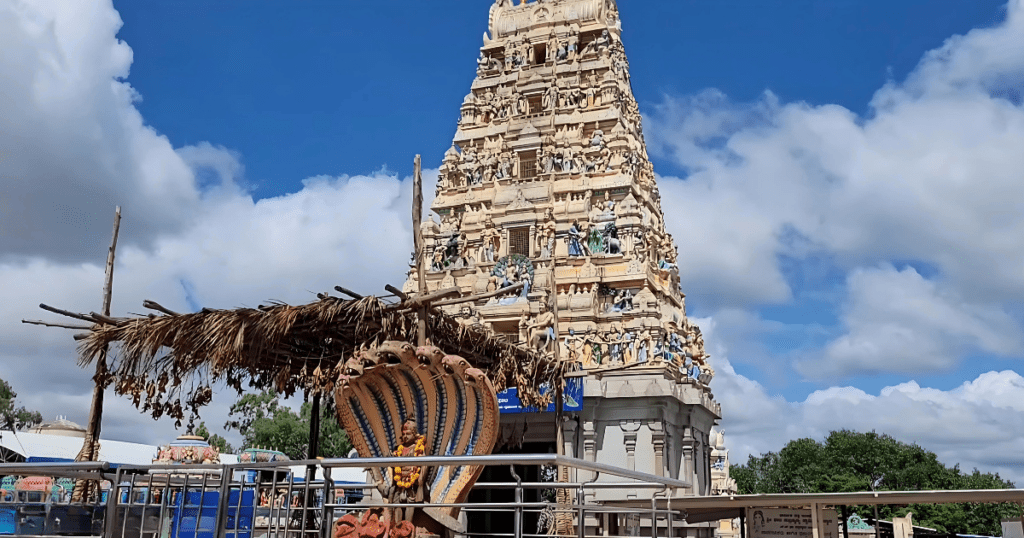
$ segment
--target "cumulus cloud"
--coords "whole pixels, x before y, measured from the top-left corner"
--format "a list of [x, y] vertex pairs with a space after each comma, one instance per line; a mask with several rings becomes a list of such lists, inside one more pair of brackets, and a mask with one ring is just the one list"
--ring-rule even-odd
[[[268, 299], [300, 304], [339, 284], [366, 293], [382, 293], [384, 284], [402, 285], [411, 253], [411, 182], [386, 171], [365, 176], [315, 177], [305, 180], [301, 192], [255, 201], [246, 191], [241, 155], [210, 143], [178, 148], [145, 124], [134, 103], [140, 98], [125, 81], [132, 61], [132, 50], [114, 37], [122, 22], [109, 0], [46, 2], [16, 0], [0, 4], [0, 91], [6, 98], [0, 101], [0, 172], [4, 186], [0, 194], [0, 318], [4, 320], [0, 351], [0, 377], [13, 384], [23, 403], [50, 418], [59, 414], [85, 424], [91, 391], [91, 372], [77, 367], [75, 347], [70, 332], [19, 324], [20, 319], [54, 318], [36, 308], [39, 302], [83, 312], [99, 310], [114, 205], [124, 206], [115, 274], [113, 312], [117, 315], [143, 311], [141, 300], [153, 299], [177, 311], [257, 305]], [[154, 443], [165, 441], [173, 432], [171, 420], [152, 421], [116, 396], [108, 395], [104, 425], [104, 437]], [[219, 428], [234, 396], [219, 394], [202, 418]], [[425, 171], [425, 192], [430, 198], [437, 171]]]
[[[883, 371], [916, 372], [932, 367], [951, 368], [970, 352], [1020, 356], [1020, 320], [1007, 313], [1024, 298], [1024, 192], [1019, 187], [1024, 158], [1024, 110], [1024, 1], [1012, 0], [1003, 23], [949, 39], [942, 47], [928, 53], [903, 83], [889, 83], [877, 92], [865, 118], [839, 106], [781, 102], [769, 92], [756, 103], [735, 103], [714, 89], [689, 97], [667, 97], [645, 117], [652, 153], [672, 160], [690, 173], [686, 178], [659, 178], [669, 225], [684, 252], [679, 261], [684, 290], [707, 312], [794, 303], [806, 291], [785, 266], [824, 258], [848, 275], [842, 324], [848, 333], [832, 341], [812, 358], [803, 356], [801, 373], [855, 374]], [[922, 275], [872, 269], [906, 261], [934, 268], [936, 274]]]
[[1010, 356], [1021, 353], [1021, 338], [1018, 323], [998, 306], [973, 304], [940, 287], [937, 283], [925, 279], [912, 267], [899, 271], [889, 265], [878, 268], [853, 270], [848, 279], [849, 301], [844, 314], [845, 334], [827, 344], [822, 356], [796, 363], [797, 370], [808, 378], [827, 379], [839, 378], [854, 372], [895, 372], [906, 373], [950, 369], [973, 349], [997, 355]]
[[951, 39], [943, 47], [926, 55], [904, 84], [890, 84], [878, 92], [866, 119], [838, 105], [781, 104], [769, 93], [756, 103], [736, 104], [714, 89], [689, 98], [667, 97], [645, 120], [653, 153], [669, 158], [692, 172], [685, 180], [663, 177], [660, 183], [668, 213], [682, 217], [667, 219], [682, 244], [694, 254], [681, 262], [686, 284], [710, 302], [745, 306], [786, 300], [791, 296], [775, 257], [822, 252], [833, 254], [847, 267], [899, 258], [924, 260], [936, 264], [950, 284], [975, 294], [1024, 296], [1024, 195], [1018, 187], [1024, 156], [1024, 107], [995, 90], [1002, 88], [1024, 89], [1024, 7], [1013, 1], [1004, 24]]
[[[717, 375], [714, 381], [715, 396], [722, 405], [724, 417], [721, 426], [726, 433], [733, 464], [744, 464], [748, 456], [781, 449], [790, 440], [810, 437], [821, 441], [832, 431], [843, 429], [886, 433], [903, 442], [917, 444], [936, 453], [946, 466], [959, 464], [966, 471], [976, 468], [984, 472], [996, 472], [1020, 486], [1024, 486], [1024, 465], [1018, 456], [1024, 443], [1024, 378], [1015, 371], [988, 372], [953, 389], [945, 391], [921, 386], [913, 381], [882, 389], [878, 394], [870, 394], [856, 387], [833, 387], [814, 392], [802, 401], [792, 402], [771, 394], [764, 386], [736, 373], [721, 346], [713, 346]], [[709, 327], [708, 320], [701, 320], [701, 328]]]
[[[194, 223], [179, 233], [158, 237], [150, 250], [131, 246], [120, 249], [115, 271], [113, 312], [121, 315], [143, 311], [141, 300], [153, 299], [176, 311], [192, 311], [201, 307], [229, 308], [243, 305], [254, 306], [269, 299], [298, 304], [315, 300], [315, 293], [329, 291], [338, 284], [367, 293], [382, 293], [384, 283], [403, 284], [412, 240], [407, 206], [411, 203], [409, 184], [394, 176], [320, 177], [307, 180], [303, 191], [278, 198], [255, 201], [243, 195], [223, 195], [217, 202], [202, 206]], [[69, 332], [17, 324], [17, 319], [53, 318], [35, 307], [41, 302], [76, 311], [98, 311], [103, 279], [102, 258], [95, 264], [64, 264], [35, 258], [32, 262], [0, 264], [0, 281], [14, 285], [0, 286], [0, 319], [7, 320], [0, 346], [0, 378], [9, 380], [29, 407], [39, 409], [48, 417], [63, 414], [85, 422], [90, 392], [90, 373], [75, 366], [75, 348]], [[167, 432], [169, 425], [151, 429], [149, 419], [122, 405], [108, 408], [107, 431], [137, 437], [141, 431]], [[134, 232], [135, 215], [126, 211], [122, 231], [127, 235]], [[234, 396], [227, 395], [211, 413], [222, 415]]]
[[126, 81], [133, 56], [128, 45], [114, 37], [123, 23], [109, 0], [92, 0], [77, 2], [42, 2], [14, 0], [0, 4], [0, 86], [4, 97], [0, 102], [0, 179], [5, 187], [0, 190], [0, 261], [42, 256], [64, 262], [81, 262], [104, 250], [111, 228], [107, 214], [95, 210], [120, 204], [135, 214], [133, 242], [145, 245], [161, 232], [176, 230], [193, 217], [202, 196], [193, 172], [167, 139], [148, 127], [133, 103], [140, 97]]

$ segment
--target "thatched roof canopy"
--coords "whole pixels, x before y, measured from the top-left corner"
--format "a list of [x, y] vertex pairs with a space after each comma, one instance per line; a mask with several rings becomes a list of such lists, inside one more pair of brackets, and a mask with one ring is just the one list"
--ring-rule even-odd
[[[84, 366], [98, 360], [107, 364], [99, 369], [95, 380], [104, 386], [113, 385], [117, 393], [132, 396], [136, 406], [158, 417], [164, 414], [183, 420], [186, 409], [195, 413], [212, 398], [212, 385], [221, 381], [240, 392], [248, 389], [273, 390], [288, 395], [300, 390], [329, 394], [344, 362], [358, 349], [391, 340], [416, 342], [418, 310], [386, 303], [375, 297], [347, 300], [324, 295], [316, 302], [300, 306], [281, 304], [231, 310], [209, 310], [191, 314], [169, 314], [113, 320], [95, 326], [79, 342], [80, 364]], [[518, 387], [521, 400], [528, 405], [546, 406], [549, 400], [540, 394], [541, 384], [556, 380], [557, 371], [540, 352], [512, 344], [481, 326], [467, 326], [434, 308], [427, 316], [428, 339], [447, 353], [460, 355], [488, 373], [497, 388]], [[109, 360], [107, 348], [113, 344]]]

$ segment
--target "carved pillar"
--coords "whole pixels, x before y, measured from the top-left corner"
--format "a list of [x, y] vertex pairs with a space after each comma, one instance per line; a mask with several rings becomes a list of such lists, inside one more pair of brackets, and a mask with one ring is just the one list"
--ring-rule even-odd
[[620, 422], [620, 427], [624, 435], [624, 442], [626, 450], [626, 468], [630, 470], [635, 470], [635, 453], [637, 442], [637, 433], [642, 423], [639, 421], [630, 421], [624, 420]]
[[538, 250], [539, 245], [536, 239], [536, 234], [537, 228], [536, 224], [532, 224], [530, 227], [529, 237], [530, 245], [529, 249], [530, 257], [534, 258], [539, 257], [540, 254]]
[[[588, 420], [583, 423], [583, 460], [591, 462], [596, 462], [596, 440], [597, 436], [596, 425], [594, 421]], [[594, 477], [594, 472], [586, 472], [586, 480], [592, 480]]]
[[657, 476], [665, 476], [665, 460], [664, 456], [665, 444], [665, 435], [664, 424], [659, 421], [649, 421], [648, 426], [652, 433], [652, 441], [654, 452], [654, 470], [653, 474]]
[[695, 461], [696, 456], [695, 451], [696, 440], [693, 436], [693, 429], [688, 426], [684, 428], [684, 434], [682, 442], [682, 469], [680, 473], [680, 479], [692, 481], [688, 493], [692, 495], [698, 490], [698, 485]]
[[508, 255], [509, 251], [509, 233], [508, 229], [501, 229], [501, 235], [502, 239], [497, 259], [501, 258]]

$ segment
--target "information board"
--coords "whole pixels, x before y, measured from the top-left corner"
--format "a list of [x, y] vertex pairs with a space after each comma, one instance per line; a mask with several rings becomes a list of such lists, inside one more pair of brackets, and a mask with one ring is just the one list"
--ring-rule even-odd
[[[749, 538], [812, 538], [812, 514], [810, 509], [787, 509], [747, 508], [746, 513], [746, 521], [749, 531]], [[838, 538], [838, 522], [836, 510], [822, 510], [822, 522], [819, 531], [820, 538]]]
[[[575, 412], [582, 411], [583, 405], [583, 378], [566, 378], [566, 387], [563, 393], [563, 412]], [[511, 388], [498, 393], [499, 411], [504, 414], [531, 413], [539, 411], [534, 407], [522, 407], [518, 395], [517, 388]], [[553, 401], [543, 412], [555, 413], [555, 405]], [[540, 394], [547, 394], [549, 387], [543, 386]]]

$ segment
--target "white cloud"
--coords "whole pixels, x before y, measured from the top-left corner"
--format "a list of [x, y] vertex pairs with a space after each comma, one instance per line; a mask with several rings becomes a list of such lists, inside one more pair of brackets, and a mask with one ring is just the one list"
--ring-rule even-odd
[[139, 96], [124, 79], [132, 62], [132, 49], [114, 37], [122, 23], [110, 0], [86, 0], [70, 2], [10, 1], [0, 3], [0, 88], [4, 99], [0, 99], [0, 182], [0, 261], [43, 255], [55, 260], [80, 262], [104, 251], [110, 228], [107, 212], [96, 210], [120, 204], [135, 215], [133, 242], [144, 245], [158, 233], [173, 231], [190, 221], [201, 198], [191, 168], [177, 155], [168, 140], [145, 125], [133, 103]]
[[[131, 49], [114, 37], [122, 22], [108, 0], [49, 2], [15, 0], [0, 5], [0, 91], [6, 98], [0, 101], [0, 151], [4, 188], [0, 192], [0, 320], [4, 320], [0, 345], [0, 377], [12, 383], [24, 405], [41, 411], [47, 419], [61, 414], [85, 424], [92, 387], [90, 370], [78, 368], [72, 332], [19, 324], [20, 319], [60, 318], [37, 309], [40, 302], [80, 312], [98, 311], [114, 204], [124, 206], [115, 275], [113, 313], [143, 312], [141, 301], [149, 298], [180, 312], [202, 307], [254, 306], [270, 299], [302, 304], [339, 284], [359, 292], [383, 294], [383, 284], [402, 286], [411, 248], [410, 181], [382, 172], [368, 176], [307, 178], [301, 192], [255, 201], [243, 190], [244, 170], [238, 153], [207, 143], [177, 149], [144, 123], [134, 104], [138, 97], [125, 81], [132, 59]], [[153, 421], [132, 408], [124, 399], [108, 394], [104, 424], [104, 437], [159, 443], [174, 435], [171, 420]], [[218, 429], [234, 396], [222, 393], [202, 417]], [[437, 171], [424, 171], [428, 204]]]
[[1019, 354], [1023, 348], [1019, 326], [1012, 317], [995, 306], [972, 304], [922, 277], [912, 267], [898, 271], [890, 265], [874, 269], [855, 269], [848, 278], [849, 300], [843, 320], [847, 333], [827, 344], [821, 357], [799, 361], [795, 365], [798, 371], [808, 378], [832, 379], [853, 373], [945, 371], [953, 367], [969, 352], [976, 350], [1003, 356]]
[[748, 455], [780, 450], [790, 440], [808, 437], [821, 441], [832, 431], [843, 429], [886, 433], [903, 442], [917, 444], [937, 454], [942, 462], [950, 466], [958, 464], [966, 471], [977, 468], [984, 472], [996, 472], [1020, 486], [1024, 486], [1024, 463], [1019, 456], [1024, 440], [1024, 415], [1021, 411], [1024, 400], [1024, 377], [1013, 371], [989, 372], [952, 390], [945, 391], [922, 387], [913, 381], [886, 388], [875, 396], [855, 387], [834, 387], [813, 393], [801, 402], [787, 402], [780, 398], [769, 396], [764, 387], [736, 373], [728, 361], [720, 357], [716, 362], [715, 393], [723, 408], [722, 428], [726, 431], [733, 464], [744, 464]]
[[680, 262], [685, 288], [711, 305], [746, 306], [789, 301], [791, 294], [775, 256], [804, 256], [810, 253], [828, 253], [846, 268], [898, 259], [922, 260], [937, 265], [948, 285], [989, 300], [1024, 299], [1024, 192], [1019, 187], [1024, 158], [1024, 107], [1002, 97], [1001, 89], [1024, 91], [1024, 7], [1016, 0], [1012, 1], [1004, 24], [951, 39], [941, 49], [929, 53], [904, 84], [890, 84], [878, 92], [866, 119], [836, 105], [782, 104], [771, 94], [752, 104], [735, 104], [713, 89], [687, 99], [669, 97], [645, 119], [652, 150], [693, 172], [685, 181], [663, 177], [660, 182], [669, 223], [686, 254]]
[[[841, 320], [845, 333], [819, 351], [794, 353], [800, 373], [816, 378], [880, 372], [918, 372], [953, 368], [972, 352], [1020, 357], [1022, 336], [1016, 307], [1024, 298], [1024, 191], [1020, 188], [1024, 159], [1024, 12], [1024, 1], [1012, 0], [1003, 23], [953, 38], [925, 56], [903, 83], [891, 83], [877, 91], [866, 118], [839, 106], [781, 102], [769, 92], [756, 103], [737, 104], [713, 89], [688, 98], [667, 97], [645, 120], [652, 151], [676, 162], [691, 173], [685, 180], [663, 177], [659, 182], [669, 225], [681, 247], [680, 266], [683, 289], [707, 312], [722, 312], [721, 323], [728, 323], [730, 311], [755, 309], [766, 304], [789, 304], [806, 290], [788, 280], [781, 259], [800, 266], [825, 258], [847, 274], [846, 307]], [[914, 272], [875, 269], [908, 260], [937, 270], [926, 279]]]

